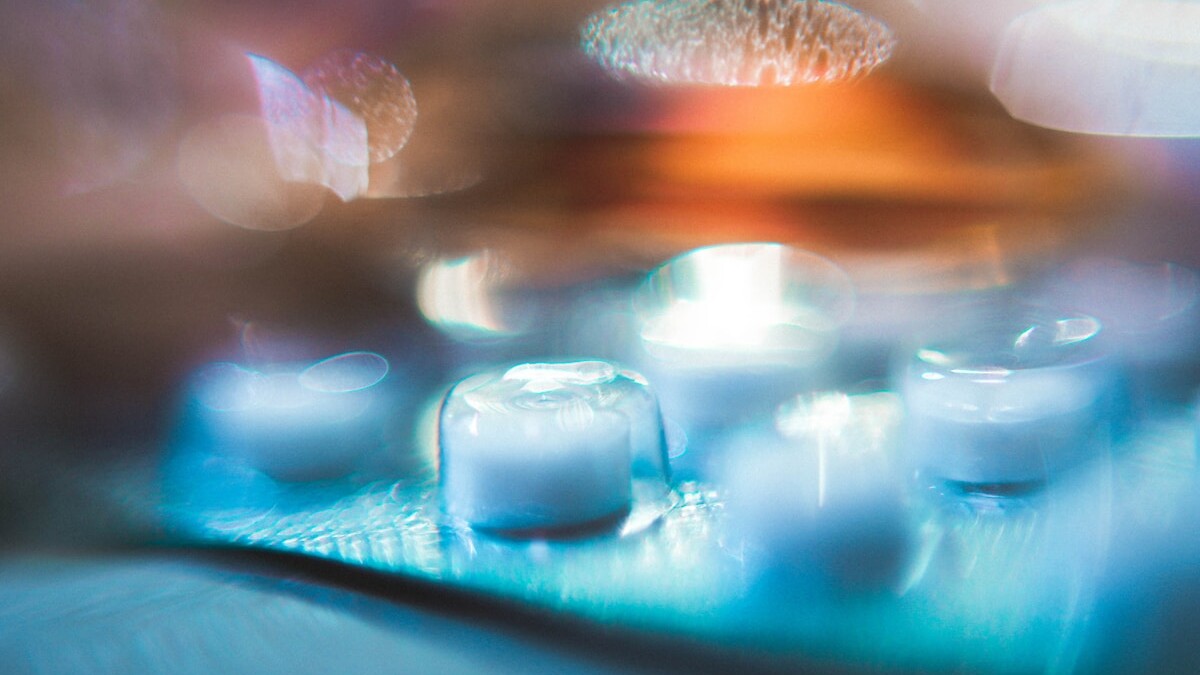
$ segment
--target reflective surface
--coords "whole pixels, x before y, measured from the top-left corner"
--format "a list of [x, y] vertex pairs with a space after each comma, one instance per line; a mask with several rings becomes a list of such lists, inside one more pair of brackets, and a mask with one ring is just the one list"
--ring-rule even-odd
[[[1041, 0], [883, 2], [607, 3], [597, 0], [134, 3], [86, 1], [0, 8], [0, 302], [7, 359], [0, 400], [0, 533], [4, 538], [0, 646], [29, 672], [167, 660], [254, 672], [264, 651], [369, 669], [417, 626], [389, 624], [387, 607], [453, 612], [485, 630], [512, 627], [546, 637], [529, 648], [543, 655], [603, 651], [663, 671], [1196, 671], [1190, 636], [1196, 605], [1196, 280], [1199, 160], [1195, 142], [1070, 134], [1014, 119], [988, 79], [1008, 30]], [[83, 547], [163, 547], [162, 558], [181, 561], [207, 546], [313, 576], [246, 599], [292, 630], [261, 629], [236, 607], [188, 622], [186, 608], [152, 606], [139, 580], [188, 597], [240, 587], [225, 574], [203, 584], [176, 569], [90, 563], [51, 573]], [[1021, 54], [1037, 53], [1039, 35], [1113, 74], [1153, 74], [1121, 84], [1121, 101], [1154, 103], [1158, 84], [1185, 82], [1103, 30], [1090, 37], [1022, 30]], [[592, 17], [627, 16], [659, 10], [627, 51], [598, 39], [606, 55], [735, 76], [741, 87], [646, 81], [579, 43]], [[478, 528], [450, 507], [468, 497], [528, 519], [519, 499], [561, 507], [550, 527]], [[493, 487], [450, 494], [444, 472], [461, 449], [469, 471]], [[478, 373], [492, 374], [473, 407], [451, 390]], [[572, 453], [627, 460], [597, 474], [569, 461]], [[782, 87], [780, 78], [853, 74], [853, 79]], [[1071, 91], [1065, 85], [1034, 97], [1050, 107]], [[375, 623], [350, 620], [371, 606]], [[1031, 302], [1046, 312], [1013, 317]]]
[[[823, 416], [824, 431], [803, 431], [794, 411], [781, 418], [786, 440], [770, 451], [760, 440], [740, 456], [741, 479], [730, 473], [710, 485], [678, 483], [674, 502], [649, 529], [595, 534], [580, 540], [527, 542], [456, 529], [443, 524], [432, 478], [372, 486], [341, 498], [313, 486], [293, 491], [271, 510], [219, 509], [177, 511], [175, 522], [199, 539], [302, 553], [519, 600], [597, 620], [697, 636], [721, 644], [794, 652], [796, 657], [832, 653], [856, 666], [1021, 670], [1051, 664], [1070, 669], [1085, 639], [1097, 638], [1089, 610], [1101, 589], [1110, 536], [1124, 536], [1125, 526], [1112, 531], [1112, 515], [1119, 512], [1135, 530], [1181, 508], [1195, 462], [1190, 419], [1167, 419], [1151, 424], [1138, 439], [1036, 492], [1016, 497], [929, 491], [886, 469], [901, 445], [895, 435], [901, 412], [897, 399], [876, 396], [836, 405], [837, 397], [818, 399], [813, 406], [840, 406], [841, 422]], [[796, 439], [810, 432], [811, 447]]]

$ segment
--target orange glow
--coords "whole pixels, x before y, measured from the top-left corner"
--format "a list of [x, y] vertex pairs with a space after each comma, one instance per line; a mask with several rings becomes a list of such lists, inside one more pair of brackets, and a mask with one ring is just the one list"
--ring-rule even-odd
[[1134, 190], [1126, 170], [1103, 146], [1035, 129], [1010, 119], [993, 101], [876, 77], [853, 84], [789, 89], [698, 88], [647, 92], [649, 112], [625, 130], [567, 136], [543, 147], [537, 178], [522, 189], [500, 192], [479, 211], [478, 219], [508, 226], [510, 241], [527, 240], [524, 257], [536, 258], [530, 274], [541, 279], [588, 278], [606, 270], [649, 267], [685, 250], [718, 243], [773, 241], [800, 247], [837, 260], [861, 286], [892, 292], [935, 292], [1006, 285], [1105, 221], [1095, 216]]

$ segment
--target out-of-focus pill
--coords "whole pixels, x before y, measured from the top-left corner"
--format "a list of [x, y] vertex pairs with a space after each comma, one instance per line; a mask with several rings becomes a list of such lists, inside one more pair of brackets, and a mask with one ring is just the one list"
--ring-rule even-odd
[[812, 379], [837, 344], [838, 330], [854, 311], [854, 290], [847, 276], [835, 264], [817, 255], [776, 243], [749, 243], [704, 247], [674, 258], [650, 274], [637, 296], [643, 369], [655, 384], [666, 416], [690, 430], [731, 423], [754, 416], [767, 416], [785, 399], [811, 386]]
[[278, 480], [308, 480], [337, 477], [352, 472], [366, 455], [383, 447], [387, 414], [391, 408], [391, 395], [384, 383], [390, 370], [386, 359], [371, 352], [349, 352], [313, 363], [272, 365], [268, 367], [253, 368], [231, 363], [214, 363], [202, 369], [192, 378], [191, 403], [196, 428], [189, 430], [203, 440], [200, 448], [212, 454], [239, 461]]
[[[393, 64], [377, 56], [351, 50], [338, 50], [323, 56], [307, 67], [303, 74], [304, 83], [327, 101], [343, 106], [353, 116], [365, 125], [364, 139], [367, 143], [370, 163], [383, 161], [395, 155], [408, 141], [416, 122], [417, 104], [409, 82]], [[360, 155], [356, 146], [350, 154], [335, 151], [351, 147], [346, 145], [334, 146], [336, 159], [345, 164], [367, 164], [368, 155]]]
[[1010, 316], [990, 316], [952, 337], [936, 341], [917, 349], [904, 368], [902, 387], [906, 405], [906, 450], [915, 467], [936, 478], [965, 486], [1011, 488], [1042, 483], [1058, 471], [1106, 450], [1115, 382], [1111, 362], [1097, 341], [1101, 324], [1085, 314], [1046, 318], [1022, 311]]
[[914, 547], [913, 527], [906, 514], [900, 471], [894, 459], [894, 438], [902, 415], [898, 396], [885, 392], [851, 397], [843, 393], [798, 396], [782, 406], [776, 416], [777, 437], [772, 441], [729, 458], [727, 506], [732, 532], [749, 546], [745, 556], [767, 587], [798, 585], [854, 592], [874, 592], [898, 584]]
[[440, 481], [444, 506], [449, 513], [478, 529], [518, 534], [572, 530], [617, 520], [632, 506], [634, 478], [647, 477], [666, 485], [665, 444], [657, 404], [641, 377], [602, 360], [565, 363], [531, 363], [473, 376], [457, 384], [445, 398], [440, 419]]
[[1198, 337], [1196, 328], [1200, 321], [1200, 277], [1193, 269], [1167, 262], [1146, 263], [1102, 258], [1088, 258], [1075, 261], [1061, 268], [1036, 290], [1046, 304], [1068, 307], [1095, 317], [1103, 323], [1106, 343], [1128, 361], [1145, 364], [1177, 363], [1194, 359]]
[[1097, 2], [1090, 0], [1049, 4], [1019, 16], [1008, 26], [993, 67], [990, 88], [1014, 117], [1042, 126], [1077, 132], [1131, 136], [1194, 136], [1200, 133], [1200, 63], [1200, 3], [1165, 0], [1136, 0]]
[[267, 127], [271, 149], [278, 173], [285, 181], [321, 185], [329, 188], [344, 201], [350, 201], [366, 191], [368, 183], [368, 130], [364, 121], [344, 106], [320, 92], [314, 91], [296, 75], [273, 61], [257, 55], [246, 55], [254, 75], [260, 100], [261, 116]]
[[313, 219], [322, 208], [326, 193], [317, 183], [293, 181], [282, 175], [271, 144], [272, 127], [259, 116], [227, 115], [218, 119], [195, 125], [179, 144], [177, 167], [178, 175], [188, 195], [207, 212], [216, 218], [245, 229], [271, 231], [295, 228]]

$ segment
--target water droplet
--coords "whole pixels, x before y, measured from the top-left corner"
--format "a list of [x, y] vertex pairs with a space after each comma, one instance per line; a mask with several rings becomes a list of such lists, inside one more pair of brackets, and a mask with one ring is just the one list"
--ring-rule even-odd
[[683, 0], [676, 2], [634, 0], [593, 15], [582, 29], [583, 51], [611, 72], [664, 83], [739, 86], [790, 85], [847, 80], [868, 72], [888, 60], [896, 43], [886, 24], [840, 3], [823, 0]]
[[321, 57], [304, 71], [303, 80], [314, 92], [329, 97], [363, 119], [366, 124], [371, 163], [384, 161], [396, 154], [407, 142], [415, 125], [417, 114], [416, 101], [408, 81], [393, 64], [376, 56], [351, 50], [338, 50]]

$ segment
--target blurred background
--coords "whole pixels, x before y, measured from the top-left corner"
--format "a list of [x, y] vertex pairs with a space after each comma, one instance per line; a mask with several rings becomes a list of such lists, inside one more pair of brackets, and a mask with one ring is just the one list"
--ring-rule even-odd
[[[210, 0], [29, 1], [0, 4], [0, 536], [0, 656], [17, 672], [338, 669], [617, 671], [708, 669], [715, 664], [775, 669], [777, 655], [710, 650], [683, 637], [612, 633], [570, 626], [545, 634], [545, 616], [516, 608], [520, 629], [504, 625], [508, 606], [309, 564], [178, 550], [160, 516], [159, 463], [177, 433], [190, 374], [212, 361], [311, 361], [356, 349], [381, 354], [412, 383], [410, 402], [394, 424], [414, 429], [423, 398], [483, 364], [562, 354], [622, 359], [629, 312], [615, 297], [671, 257], [705, 245], [774, 241], [819, 254], [842, 269], [856, 290], [858, 312], [846, 327], [832, 378], [841, 385], [886, 381], [894, 347], [951, 302], [1067, 274], [1070, 292], [1086, 291], [1091, 269], [1112, 284], [1114, 259], [1187, 271], [1199, 262], [1200, 146], [1185, 133], [1077, 134], [1014, 118], [1010, 85], [996, 82], [997, 63], [1014, 49], [1009, 26], [1043, 1], [863, 0], [849, 4], [889, 25], [897, 42], [891, 60], [854, 81], [795, 87], [670, 86], [614, 77], [580, 49], [580, 26], [609, 3], [593, 0]], [[1174, 378], [1159, 394], [1172, 405], [1190, 402], [1197, 359], [1189, 334], [1173, 333], [1184, 354], [1148, 376]], [[280, 133], [307, 134], [306, 106], [326, 106], [318, 153], [281, 166]], [[359, 70], [337, 54], [368, 54], [372, 100], [353, 84]], [[1189, 97], [1200, 62], [1183, 62], [1177, 96]], [[366, 142], [349, 161], [330, 161], [343, 137]], [[1100, 54], [1117, 39], [1100, 25], [1089, 48]], [[363, 118], [358, 127], [329, 122], [347, 109]], [[810, 663], [792, 655], [812, 668], [839, 670], [837, 656]], [[598, 293], [593, 313], [576, 299]]]

